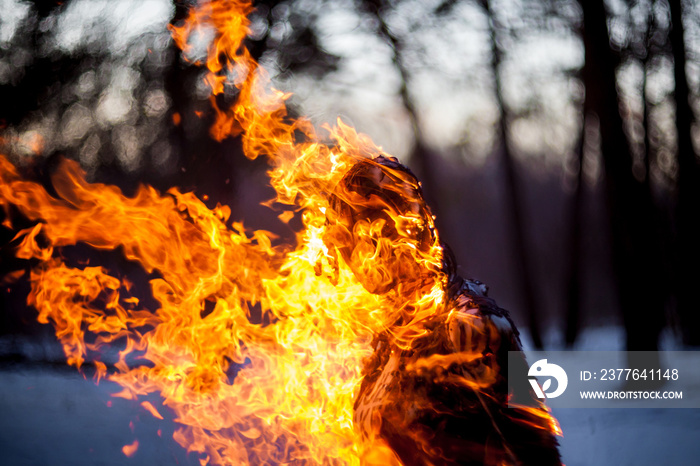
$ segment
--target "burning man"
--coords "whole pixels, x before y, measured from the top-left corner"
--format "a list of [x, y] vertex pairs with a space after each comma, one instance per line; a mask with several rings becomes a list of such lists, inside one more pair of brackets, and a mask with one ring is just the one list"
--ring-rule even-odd
[[[398, 310], [396, 322], [390, 329], [374, 338], [374, 355], [365, 364], [363, 381], [355, 405], [355, 424], [365, 438], [384, 440], [406, 465], [468, 464], [503, 465], [560, 465], [555, 434], [558, 429], [556, 422], [532, 393], [526, 394], [520, 408], [508, 408], [509, 390], [506, 378], [508, 351], [522, 351], [519, 334], [508, 314], [486, 296], [486, 287], [477, 281], [465, 280], [456, 273], [453, 257], [447, 247], [437, 238], [431, 213], [423, 198], [419, 182], [411, 172], [392, 158], [382, 157], [360, 161], [344, 177], [331, 196], [326, 243], [336, 260], [344, 259], [367, 292], [388, 295]], [[444, 298], [437, 312], [422, 312], [416, 302], [437, 286]], [[442, 249], [441, 264], [431, 260], [436, 247]], [[527, 366], [523, 357], [521, 372], [527, 373]]]

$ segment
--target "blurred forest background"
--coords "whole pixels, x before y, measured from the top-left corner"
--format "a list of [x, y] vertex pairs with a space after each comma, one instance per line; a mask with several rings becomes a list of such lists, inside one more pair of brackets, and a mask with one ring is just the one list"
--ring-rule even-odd
[[[533, 346], [576, 346], [589, 327], [611, 325], [626, 329], [621, 344], [632, 350], [657, 348], [663, 334], [684, 345], [700, 345], [700, 306], [694, 290], [700, 283], [700, 222], [692, 221], [700, 205], [700, 129], [696, 120], [700, 107], [700, 4], [681, 0], [338, 0], [257, 1], [248, 45], [252, 53], [271, 74], [277, 88], [293, 92], [291, 110], [321, 125], [340, 116], [415, 170], [437, 215], [438, 230], [456, 254], [462, 275], [486, 282], [498, 304], [508, 309]], [[119, 185], [128, 194], [141, 182], [165, 190], [173, 185], [232, 207], [233, 218], [293, 240], [293, 229], [278, 221], [277, 213], [258, 204], [272, 196], [265, 174], [265, 162], [244, 159], [237, 139], [215, 142], [207, 132], [213, 117], [202, 69], [184, 62], [166, 27], [183, 19], [191, 2], [160, 0], [98, 0], [36, 1], [0, 0], [0, 149], [29, 175], [45, 182], [60, 156], [78, 160], [93, 180]], [[0, 302], [0, 353], [11, 358], [51, 358], [44, 341], [53, 341], [50, 328], [34, 323], [34, 311], [26, 308], [27, 280], [9, 281], [13, 271], [28, 269], [29, 264], [12, 256], [14, 232], [0, 226], [0, 273], [5, 275]], [[111, 268], [148, 278], [116, 254], [84, 249], [78, 252]], [[232, 88], [222, 99], [236, 99]]]

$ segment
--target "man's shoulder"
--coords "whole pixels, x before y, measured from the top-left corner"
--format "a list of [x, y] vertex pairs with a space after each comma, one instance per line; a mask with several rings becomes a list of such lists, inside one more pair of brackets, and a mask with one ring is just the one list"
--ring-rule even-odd
[[454, 323], [459, 323], [471, 325], [476, 324], [475, 319], [482, 320], [481, 325], [477, 324], [477, 328], [485, 326], [496, 329], [501, 336], [507, 335], [519, 343], [519, 333], [508, 311], [497, 305], [496, 301], [487, 296], [488, 290], [487, 286], [478, 280], [466, 279], [460, 279], [458, 286], [453, 288], [455, 291], [452, 297], [452, 308], [448, 319]]

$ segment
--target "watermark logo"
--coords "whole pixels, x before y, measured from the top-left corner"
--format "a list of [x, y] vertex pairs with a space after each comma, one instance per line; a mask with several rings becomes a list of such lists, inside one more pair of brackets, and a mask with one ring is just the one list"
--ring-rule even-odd
[[[563, 394], [566, 389], [568, 382], [568, 378], [566, 373], [563, 368], [558, 365], [552, 363], [548, 363], [546, 359], [540, 359], [532, 364], [528, 372], [529, 382], [538, 398], [555, 398]], [[532, 377], [550, 377], [540, 387], [536, 379]], [[556, 390], [548, 393], [553, 377], [557, 382]]]

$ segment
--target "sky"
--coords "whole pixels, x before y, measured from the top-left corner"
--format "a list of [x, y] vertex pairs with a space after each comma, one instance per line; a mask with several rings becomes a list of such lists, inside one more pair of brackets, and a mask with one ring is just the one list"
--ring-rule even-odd
[[[500, 115], [494, 100], [493, 74], [488, 66], [490, 55], [489, 25], [482, 9], [471, 2], [459, 2], [448, 14], [438, 17], [431, 13], [440, 1], [419, 1], [409, 0], [385, 15], [387, 23], [404, 44], [402, 52], [410, 73], [409, 92], [418, 109], [420, 127], [428, 144], [442, 152], [452, 152], [476, 165], [484, 164], [494, 145], [494, 129]], [[398, 95], [400, 76], [392, 62], [392, 49], [375, 35], [376, 21], [357, 13], [350, 0], [327, 2], [315, 25], [323, 48], [342, 58], [339, 69], [320, 81], [308, 75], [277, 76], [276, 86], [295, 94], [291, 102], [318, 124], [335, 121], [338, 116], [369, 135], [389, 153], [404, 158], [410, 153], [412, 140], [410, 121]], [[109, 80], [95, 108], [74, 107], [63, 122], [57, 122], [58, 115], [45, 115], [46, 120], [23, 128], [24, 132], [38, 131], [46, 140], [61, 130], [78, 139], [86, 135], [90, 125], [117, 126], [133, 122], [135, 88], [143, 83], [135, 69], [140, 57], [133, 45], [139, 41], [155, 41], [163, 50], [169, 38], [166, 26], [175, 10], [168, 0], [118, 1], [77, 0], [70, 3], [59, 18], [50, 17], [42, 27], [55, 31], [44, 52], [58, 51], [70, 53], [81, 47], [97, 46], [105, 41], [114, 60], [106, 67], [80, 77], [78, 91], [88, 95], [99, 80]], [[523, 153], [560, 168], [562, 155], [569, 150], [573, 142], [570, 136], [580, 124], [575, 100], [582, 91], [570, 72], [581, 67], [583, 60], [582, 42], [558, 20], [546, 30], [528, 31], [520, 19], [526, 7], [521, 1], [494, 2], [502, 24], [521, 29], [516, 40], [504, 40], [508, 48], [501, 67], [505, 98], [514, 113], [527, 113], [533, 102], [537, 102], [537, 110], [512, 121], [512, 136]], [[1, 0], [0, 7], [6, 13], [0, 21], [0, 45], [9, 43], [21, 21], [31, 12], [28, 3], [16, 0]], [[21, 79], [21, 69], [31, 57], [12, 56], [0, 60], [0, 83]], [[151, 114], [167, 111], [167, 97], [157, 92], [148, 99]], [[276, 78], [276, 63], [268, 57], [261, 61]], [[137, 151], [125, 149], [124, 164], [132, 164]], [[283, 23], [273, 33], [284, 39]], [[564, 17], [574, 17], [578, 12], [563, 12]], [[207, 89], [197, 89], [198, 94], [205, 94]], [[71, 141], [58, 137], [66, 146]]]

